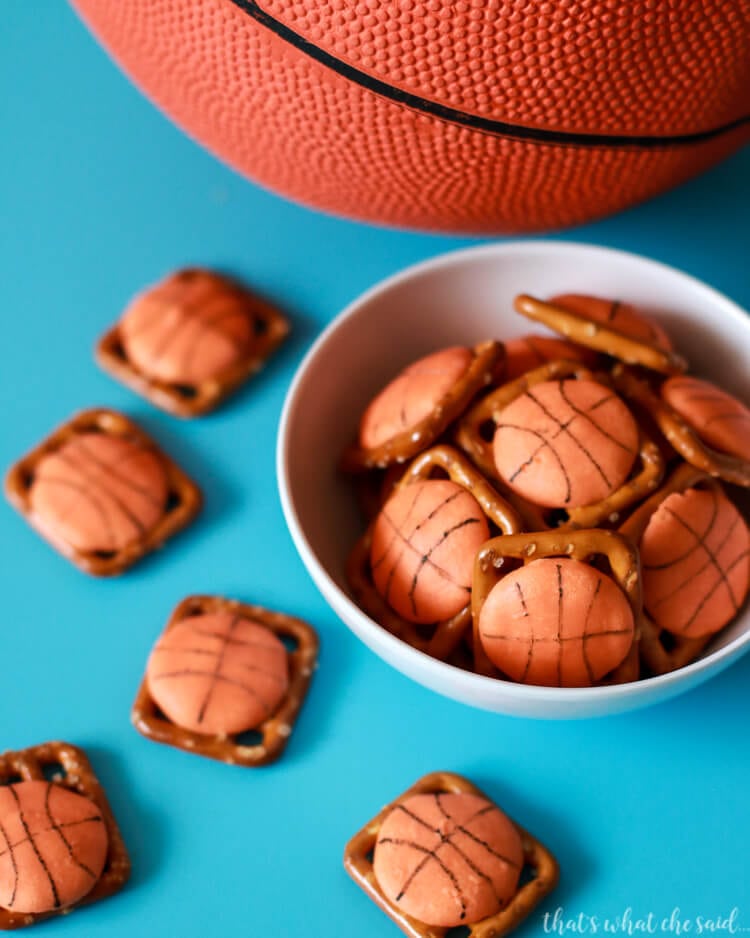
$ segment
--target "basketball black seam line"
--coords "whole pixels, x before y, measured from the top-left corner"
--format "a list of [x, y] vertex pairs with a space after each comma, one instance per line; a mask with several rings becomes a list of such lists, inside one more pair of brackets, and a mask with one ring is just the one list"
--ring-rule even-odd
[[[469, 517], [458, 522], [444, 532], [433, 544], [429, 549], [426, 554], [423, 554], [417, 565], [408, 593], [414, 615], [417, 615], [416, 601], [415, 596], [418, 583], [419, 577], [425, 565], [430, 562], [434, 552], [447, 541], [454, 532], [472, 524], [480, 524], [480, 519], [475, 517]], [[456, 584], [466, 591], [470, 591], [470, 586], [465, 586], [461, 584]]]
[[0, 821], [0, 831], [7, 845], [7, 848], [13, 869], [14, 877], [14, 884], [10, 899], [8, 902], [7, 908], [11, 909], [15, 902], [18, 887], [19, 875], [18, 867], [14, 852], [14, 844], [12, 844], [3, 824]]
[[74, 850], [61, 828], [53, 818], [49, 804], [52, 790], [54, 786], [52, 782], [48, 782], [48, 786], [45, 795], [45, 810], [52, 829], [60, 838], [70, 856], [71, 860], [90, 877], [94, 882], [98, 878], [91, 868], [77, 857]]
[[431, 849], [406, 839], [385, 837], [378, 841], [382, 844], [392, 844], [396, 846], [407, 846], [424, 855], [422, 859], [407, 878], [395, 900], [397, 902], [401, 901], [417, 876], [430, 860], [434, 860], [451, 881], [454, 887], [461, 906], [461, 919], [465, 919], [466, 911], [466, 900], [463, 891], [455, 874], [436, 853], [445, 843], [447, 838], [438, 832], [441, 842]]
[[666, 149], [697, 144], [708, 141], [750, 124], [750, 115], [743, 116], [718, 127], [686, 134], [655, 135], [600, 134], [572, 131], [559, 131], [507, 122], [465, 112], [395, 87], [347, 63], [321, 48], [274, 17], [253, 0], [229, 0], [259, 24], [300, 52], [355, 84], [381, 97], [412, 110], [486, 134], [546, 145], [599, 149]]
[[24, 812], [18, 795], [14, 787], [11, 785], [9, 789], [16, 803], [18, 811], [18, 818], [28, 838], [30, 845], [42, 868], [47, 877], [53, 895], [54, 908], [57, 909], [62, 905], [60, 899], [56, 883], [48, 866], [37, 845], [24, 817]]
[[[678, 594], [690, 583], [702, 575], [704, 571], [713, 566], [713, 561], [708, 554], [705, 563], [698, 569], [690, 573], [686, 578], [681, 581], [667, 593], [663, 595], [650, 606], [654, 609]], [[738, 524], [742, 522], [742, 517], [738, 514], [733, 522], [725, 531], [721, 541], [716, 547], [714, 551], [717, 559], [730, 540]]]

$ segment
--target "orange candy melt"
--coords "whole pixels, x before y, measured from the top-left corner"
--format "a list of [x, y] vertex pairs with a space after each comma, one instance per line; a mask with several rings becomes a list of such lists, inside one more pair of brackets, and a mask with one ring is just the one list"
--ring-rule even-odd
[[215, 378], [243, 358], [253, 337], [253, 322], [247, 312], [247, 299], [238, 289], [217, 275], [202, 270], [183, 270], [137, 296], [125, 312], [120, 323], [121, 341], [129, 359], [148, 377], [170, 383], [193, 385]]
[[493, 448], [497, 470], [508, 485], [521, 496], [536, 504], [554, 508], [574, 508], [596, 503], [621, 487], [628, 477], [637, 455], [639, 436], [637, 425], [627, 406], [609, 389], [591, 380], [565, 380], [544, 382], [530, 388], [501, 411], [498, 416]]
[[504, 576], [490, 591], [479, 615], [479, 634], [482, 646], [490, 659], [505, 675], [518, 682], [537, 685], [577, 687], [591, 686], [621, 664], [631, 648], [635, 627], [633, 612], [625, 595], [611, 579], [587, 564], [568, 558], [542, 558]]
[[183, 728], [207, 735], [240, 733], [255, 728], [274, 713], [287, 693], [289, 682], [287, 652], [285, 646], [268, 628], [228, 612], [190, 616], [164, 633], [151, 654], [146, 671], [149, 690], [156, 704], [172, 722]]
[[468, 793], [415, 794], [397, 804], [382, 823], [374, 850], [373, 865], [375, 876], [383, 892], [397, 907], [424, 924], [445, 927], [452, 927], [476, 922], [499, 911], [515, 895], [524, 861], [522, 841], [517, 828], [495, 805], [480, 796]]
[[734, 397], [707, 381], [692, 377], [676, 376], [665, 381], [661, 388], [661, 396], [696, 432], [708, 445], [719, 451], [750, 461], [750, 408]]
[[30, 504], [41, 525], [56, 540], [63, 540], [79, 551], [117, 552], [145, 535], [162, 517], [167, 503], [168, 483], [163, 464], [154, 453], [125, 438], [92, 432], [77, 434], [57, 450], [44, 457], [38, 464], [30, 490]]
[[439, 403], [465, 373], [473, 360], [473, 351], [464, 347], [451, 347], [426, 356], [407, 367], [376, 396], [367, 408], [361, 419], [359, 433], [359, 443], [363, 448], [372, 449], [384, 443], [398, 434], [405, 432], [430, 415]]
[[374, 524], [370, 559], [372, 575], [377, 590], [398, 614], [409, 621], [427, 624], [448, 619], [466, 606], [470, 599], [474, 554], [490, 535], [488, 523], [476, 499], [467, 491], [449, 480], [428, 480], [413, 483], [396, 491], [380, 512]]
[[42, 914], [65, 908], [77, 902], [89, 893], [101, 876], [107, 858], [108, 834], [101, 812], [93, 801], [52, 782], [34, 780], [0, 787], [0, 907], [19, 913]]
[[668, 335], [661, 325], [642, 313], [636, 306], [618, 301], [576, 294], [561, 294], [551, 298], [550, 302], [588, 319], [604, 324], [634, 339], [652, 343], [667, 351], [672, 351], [672, 344]]
[[644, 604], [648, 613], [661, 628], [680, 636], [699, 637], [717, 632], [734, 618], [747, 595], [750, 582], [750, 532], [743, 518], [725, 495], [717, 490], [689, 489], [683, 493], [674, 493], [663, 502], [650, 519], [640, 542], [643, 576]]

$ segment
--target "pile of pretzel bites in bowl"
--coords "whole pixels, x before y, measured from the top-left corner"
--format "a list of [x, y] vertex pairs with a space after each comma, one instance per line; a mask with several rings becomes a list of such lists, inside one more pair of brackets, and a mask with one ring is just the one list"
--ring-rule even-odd
[[[635, 256], [575, 245], [521, 244], [472, 249], [416, 268], [376, 289], [343, 313], [312, 350], [289, 394], [279, 442], [279, 474], [286, 517], [307, 568], [343, 620], [386, 660], [437, 691], [492, 709], [529, 715], [574, 716], [625, 709], [676, 693], [722, 666], [747, 644], [749, 624], [744, 610], [750, 582], [750, 543], [746, 491], [750, 484], [750, 410], [740, 386], [750, 351], [750, 325], [741, 314], [712, 308], [732, 304], [695, 280]], [[337, 396], [346, 419], [320, 437]], [[344, 347], [351, 351], [337, 372], [328, 359]], [[302, 483], [295, 467], [303, 450], [308, 455]], [[325, 536], [315, 518], [328, 517]], [[317, 417], [308, 395], [315, 387]]]

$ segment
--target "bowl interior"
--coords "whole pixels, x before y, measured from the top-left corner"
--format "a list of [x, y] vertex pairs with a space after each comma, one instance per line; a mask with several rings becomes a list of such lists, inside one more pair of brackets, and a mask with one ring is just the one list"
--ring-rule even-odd
[[[481, 247], [435, 259], [386, 282], [358, 299], [325, 331], [306, 358], [289, 393], [279, 444], [281, 484], [288, 518], [299, 547], [304, 542], [303, 556], [320, 587], [314, 564], [318, 564], [343, 595], [336, 598], [337, 611], [346, 618], [348, 590], [344, 575], [346, 556], [363, 527], [351, 488], [335, 469], [339, 455], [355, 434], [360, 414], [371, 398], [406, 364], [429, 352], [451, 344], [471, 344], [486, 338], [507, 338], [544, 330], [513, 312], [512, 298], [522, 291], [544, 296], [562, 292], [577, 292], [618, 298], [641, 305], [665, 326], [677, 347], [688, 357], [694, 371], [713, 379], [743, 399], [750, 400], [750, 319], [726, 298], [684, 274], [636, 256], [583, 245], [526, 242]], [[706, 656], [750, 632], [750, 615], [747, 610], [709, 646]]]

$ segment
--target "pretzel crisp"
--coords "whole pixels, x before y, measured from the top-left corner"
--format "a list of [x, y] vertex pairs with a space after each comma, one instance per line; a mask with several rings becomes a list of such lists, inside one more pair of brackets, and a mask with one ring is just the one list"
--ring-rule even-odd
[[[452, 929], [426, 925], [407, 915], [383, 893], [374, 874], [372, 856], [381, 826], [394, 807], [415, 794], [452, 793], [469, 793], [491, 801], [484, 793], [467, 779], [459, 775], [447, 772], [435, 772], [425, 776], [385, 807], [349, 841], [345, 849], [344, 858], [345, 869], [352, 878], [377, 905], [411, 938], [446, 938]], [[468, 938], [500, 938], [514, 930], [555, 887], [559, 878], [559, 866], [549, 850], [519, 825], [515, 825], [521, 837], [524, 854], [524, 869], [534, 877], [520, 883], [515, 894], [504, 908], [494, 915], [468, 925]]]
[[131, 713], [131, 721], [139, 733], [152, 740], [232, 765], [247, 767], [261, 766], [277, 760], [283, 753], [308, 690], [313, 673], [317, 665], [319, 642], [316, 632], [309, 624], [291, 616], [217, 596], [194, 595], [183, 599], [174, 610], [165, 628], [165, 633], [190, 616], [223, 612], [230, 612], [265, 626], [279, 638], [296, 643], [296, 647], [288, 651], [290, 679], [288, 691], [279, 709], [256, 728], [261, 737], [259, 742], [245, 744], [243, 734], [229, 735], [204, 735], [183, 728], [170, 721], [158, 707], [150, 694], [145, 676], [139, 688]]
[[[633, 645], [637, 648], [642, 622], [642, 595], [639, 553], [628, 538], [616, 532], [602, 529], [574, 530], [564, 531], [558, 530], [505, 536], [491, 539], [480, 549], [475, 560], [471, 604], [473, 623], [473, 644], [476, 671], [487, 676], [502, 677], [484, 652], [479, 635], [479, 622], [481, 611], [491, 590], [514, 567], [505, 563], [506, 560], [520, 560], [526, 565], [542, 558], [565, 557], [587, 563], [598, 556], [608, 560], [612, 578], [625, 594], [632, 611], [636, 629]], [[631, 654], [599, 684], [619, 684], [637, 680], [639, 675], [637, 655], [631, 647]]]
[[[710, 635], [692, 638], [672, 634], [660, 628], [647, 614], [644, 609], [641, 622], [640, 656], [645, 667], [654, 674], [664, 674], [681, 668], [695, 660], [703, 651], [714, 636]], [[661, 488], [639, 507], [618, 529], [637, 548], [653, 514], [671, 494], [680, 493], [697, 486], [717, 486], [716, 482], [707, 474], [686, 463], [681, 463], [673, 472]]]
[[[120, 574], [144, 556], [161, 547], [163, 543], [184, 528], [196, 517], [202, 505], [201, 490], [164, 451], [142, 430], [132, 421], [121, 413], [107, 409], [96, 408], [81, 412], [52, 432], [49, 436], [12, 466], [5, 479], [5, 492], [8, 499], [32, 527], [60, 553], [86, 573], [96, 576], [111, 576]], [[164, 512], [158, 522], [142, 536], [122, 549], [110, 554], [96, 551], [81, 551], [49, 532], [31, 508], [30, 493], [36, 468], [42, 459], [60, 448], [78, 435], [92, 432], [124, 438], [137, 444], [157, 457], [165, 471], [169, 488], [169, 496]]]
[[101, 814], [108, 835], [108, 852], [104, 868], [101, 875], [90, 892], [72, 906], [45, 913], [20, 913], [0, 908], [0, 930], [12, 930], [32, 925], [51, 917], [68, 914], [72, 910], [108, 897], [120, 891], [129, 879], [131, 867], [126, 848], [104, 791], [94, 772], [84, 751], [77, 747], [63, 742], [49, 742], [18, 751], [9, 751], [0, 755], [0, 786], [23, 781], [46, 780], [86, 797], [95, 803]]
[[[216, 377], [197, 384], [185, 385], [163, 381], [146, 375], [128, 356], [122, 338], [119, 323], [115, 323], [98, 341], [95, 350], [96, 361], [105, 371], [159, 408], [179, 417], [188, 418], [200, 416], [216, 408], [220, 403], [263, 366], [289, 334], [290, 326], [285, 316], [270, 303], [227, 278], [214, 275], [242, 304], [253, 326], [253, 339], [242, 357]], [[173, 276], [192, 272], [186, 269]]]
[[[398, 615], [380, 595], [373, 583], [370, 567], [370, 554], [374, 525], [374, 520], [355, 545], [347, 563], [346, 574], [354, 596], [361, 608], [391, 633], [419, 650], [445, 661], [455, 650], [471, 624], [471, 611], [469, 605], [452, 617], [436, 624], [430, 637], [426, 638], [417, 626]], [[425, 451], [412, 462], [393, 491], [398, 490], [415, 482], [426, 480], [437, 470], [445, 472], [451, 480], [474, 496], [487, 518], [506, 535], [522, 531], [522, 521], [510, 504], [502, 498], [464, 456], [452, 447], [442, 445]]]
[[[511, 490], [499, 474], [494, 461], [492, 438], [502, 410], [532, 387], [544, 382], [569, 378], [592, 380], [609, 386], [608, 376], [595, 374], [573, 361], [559, 360], [548, 363], [493, 391], [473, 406], [459, 422], [455, 440], [483, 473], [492, 480], [501, 495], [509, 501], [523, 518], [525, 529], [540, 531], [555, 528], [562, 530], [596, 527], [607, 522], [616, 523], [624, 510], [654, 490], [662, 479], [664, 471], [664, 460], [658, 447], [639, 426], [638, 462], [623, 485], [600, 502], [567, 510], [567, 520], [558, 525], [551, 522], [558, 512], [531, 503]], [[486, 431], [491, 427], [491, 435]]]
[[541, 323], [561, 335], [579, 344], [614, 357], [629, 364], [637, 364], [665, 374], [678, 374], [687, 370], [687, 363], [683, 357], [654, 343], [632, 337], [609, 325], [590, 319], [556, 304], [523, 294], [515, 297], [514, 306], [517, 311], [528, 318]]
[[340, 462], [343, 472], [354, 473], [373, 468], [384, 468], [394, 463], [403, 463], [432, 445], [451, 423], [459, 417], [477, 393], [500, 377], [505, 367], [505, 351], [502, 343], [494, 340], [480, 343], [473, 350], [473, 360], [464, 374], [453, 387], [438, 403], [431, 413], [413, 426], [398, 434], [376, 447], [364, 448], [357, 443], [352, 444], [345, 452]]
[[634, 401], [651, 414], [665, 438], [682, 458], [697, 469], [730, 483], [750, 488], [750, 462], [733, 455], [721, 452], [707, 445], [690, 425], [643, 380], [626, 367], [617, 366], [612, 371], [613, 383], [623, 396]]

